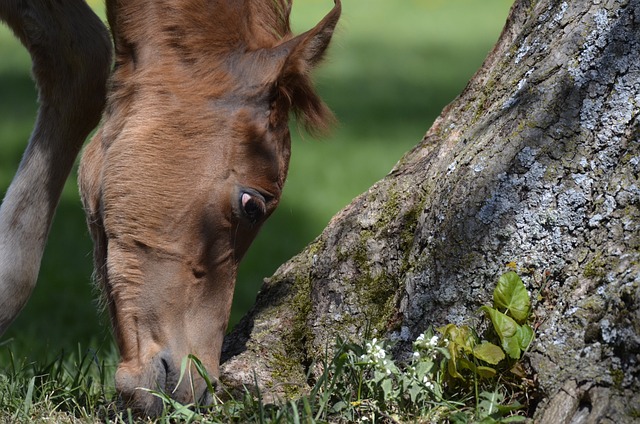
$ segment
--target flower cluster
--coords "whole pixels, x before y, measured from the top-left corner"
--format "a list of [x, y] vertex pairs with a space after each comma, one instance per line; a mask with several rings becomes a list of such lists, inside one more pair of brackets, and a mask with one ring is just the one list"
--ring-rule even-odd
[[367, 342], [365, 346], [367, 352], [360, 356], [361, 362], [366, 365], [372, 366], [372, 367], [389, 375], [395, 370], [395, 365], [392, 360], [387, 358], [387, 354], [382, 343], [377, 340], [377, 338], [373, 338], [371, 342]]
[[420, 334], [416, 340], [413, 344], [414, 349], [413, 356], [415, 360], [417, 360], [423, 357], [427, 357], [432, 360], [436, 358], [437, 352], [436, 348], [437, 348], [440, 342], [440, 337], [437, 335], [430, 336], [425, 336], [425, 334]]
[[437, 357], [438, 352], [438, 348], [441, 344], [441, 340], [439, 335], [433, 335], [430, 330], [427, 334], [420, 334], [413, 344], [413, 359], [412, 363], [408, 368], [408, 373], [412, 376], [413, 380], [421, 386], [432, 392], [436, 391], [436, 384], [434, 379], [434, 363]]

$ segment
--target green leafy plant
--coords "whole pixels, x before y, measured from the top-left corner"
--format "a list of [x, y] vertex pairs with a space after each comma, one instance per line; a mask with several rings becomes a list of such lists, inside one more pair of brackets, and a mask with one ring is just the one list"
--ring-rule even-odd
[[507, 272], [499, 278], [497, 285], [493, 293], [493, 307], [484, 305], [480, 309], [491, 321], [493, 331], [497, 336], [497, 340], [481, 340], [476, 331], [466, 325], [459, 326], [452, 324], [437, 328], [447, 342], [447, 362], [448, 374], [454, 378], [465, 380], [465, 376], [461, 375], [461, 370], [470, 370], [474, 377], [487, 378], [493, 378], [499, 373], [495, 366], [504, 363], [507, 356], [513, 360], [517, 360], [521, 358], [523, 352], [527, 350], [534, 337], [533, 329], [526, 322], [531, 312], [531, 303], [529, 295], [520, 277], [514, 272]]
[[316, 388], [326, 403], [322, 414], [315, 416], [324, 420], [371, 421], [391, 422], [404, 420], [496, 423], [524, 421], [525, 417], [517, 413], [524, 406], [517, 400], [518, 396], [512, 389], [522, 377], [522, 365], [518, 362], [533, 339], [533, 329], [526, 323], [531, 313], [531, 301], [522, 280], [515, 272], [508, 272], [500, 277], [493, 294], [493, 305], [479, 308], [490, 320], [490, 327], [481, 338], [477, 329], [469, 325], [448, 324], [434, 331], [430, 329], [413, 341], [413, 353], [408, 361], [396, 361], [389, 353], [394, 347], [375, 338], [361, 345], [338, 342], [339, 348], [333, 361], [325, 365], [325, 374], [321, 379], [324, 383]]
[[494, 330], [499, 336], [502, 348], [510, 358], [519, 359], [524, 351], [526, 351], [533, 339], [534, 335], [533, 329], [526, 322], [530, 315], [531, 304], [530, 297], [520, 277], [514, 272], [508, 272], [500, 277], [493, 294], [494, 304], [493, 308], [485, 305], [480, 308], [491, 320]]

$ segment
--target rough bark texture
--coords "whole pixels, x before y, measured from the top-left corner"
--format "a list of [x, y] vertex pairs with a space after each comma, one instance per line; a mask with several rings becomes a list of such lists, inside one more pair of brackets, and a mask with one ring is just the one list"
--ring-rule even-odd
[[535, 311], [540, 325], [529, 358], [545, 396], [535, 414], [536, 423], [634, 422], [640, 414], [640, 119], [640, 0], [593, 0], [589, 1], [519, 0], [513, 7], [499, 42], [463, 93], [445, 109], [421, 142], [399, 162], [392, 172], [337, 215], [314, 243], [279, 269], [265, 284], [253, 309], [226, 341], [223, 379], [251, 384], [255, 375], [262, 388], [276, 395], [304, 389], [306, 369], [337, 337], [361, 337], [368, 326], [389, 338], [409, 342], [429, 326], [462, 321], [491, 299], [491, 291], [507, 263], [515, 262], [531, 292], [538, 291], [539, 276], [548, 271], [549, 278]]

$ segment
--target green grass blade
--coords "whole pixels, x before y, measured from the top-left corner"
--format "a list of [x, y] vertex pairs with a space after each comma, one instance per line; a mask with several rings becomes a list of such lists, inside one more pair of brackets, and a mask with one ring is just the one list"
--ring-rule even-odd
[[23, 406], [23, 413], [25, 417], [28, 417], [33, 403], [33, 395], [35, 384], [35, 376], [30, 379], [27, 390]]

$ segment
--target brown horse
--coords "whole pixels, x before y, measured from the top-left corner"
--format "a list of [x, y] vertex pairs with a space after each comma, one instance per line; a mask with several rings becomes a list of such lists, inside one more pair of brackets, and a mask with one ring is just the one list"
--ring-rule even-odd
[[[204, 381], [195, 374], [178, 384], [181, 359], [190, 353], [198, 356], [212, 376], [217, 375], [222, 341], [227, 325], [238, 264], [262, 224], [278, 205], [287, 172], [290, 154], [289, 113], [295, 111], [310, 131], [324, 130], [332, 118], [329, 111], [315, 93], [308, 74], [321, 59], [329, 43], [340, 14], [340, 1], [316, 27], [294, 38], [289, 27], [290, 0], [107, 0], [107, 13], [115, 47], [115, 65], [111, 73], [101, 127], [83, 154], [79, 178], [80, 190], [94, 244], [95, 271], [109, 309], [121, 359], [116, 375], [116, 388], [127, 406], [151, 415], [160, 412], [161, 402], [142, 388], [163, 389], [183, 403], [207, 400]], [[105, 28], [82, 0], [24, 2], [5, 0], [0, 6], [0, 15], [31, 53], [40, 101], [37, 123], [19, 170], [0, 209], [0, 333], [8, 326], [27, 300], [34, 285], [46, 237], [62, 186], [84, 139], [99, 120], [105, 97], [105, 82], [110, 70], [111, 53]]]

